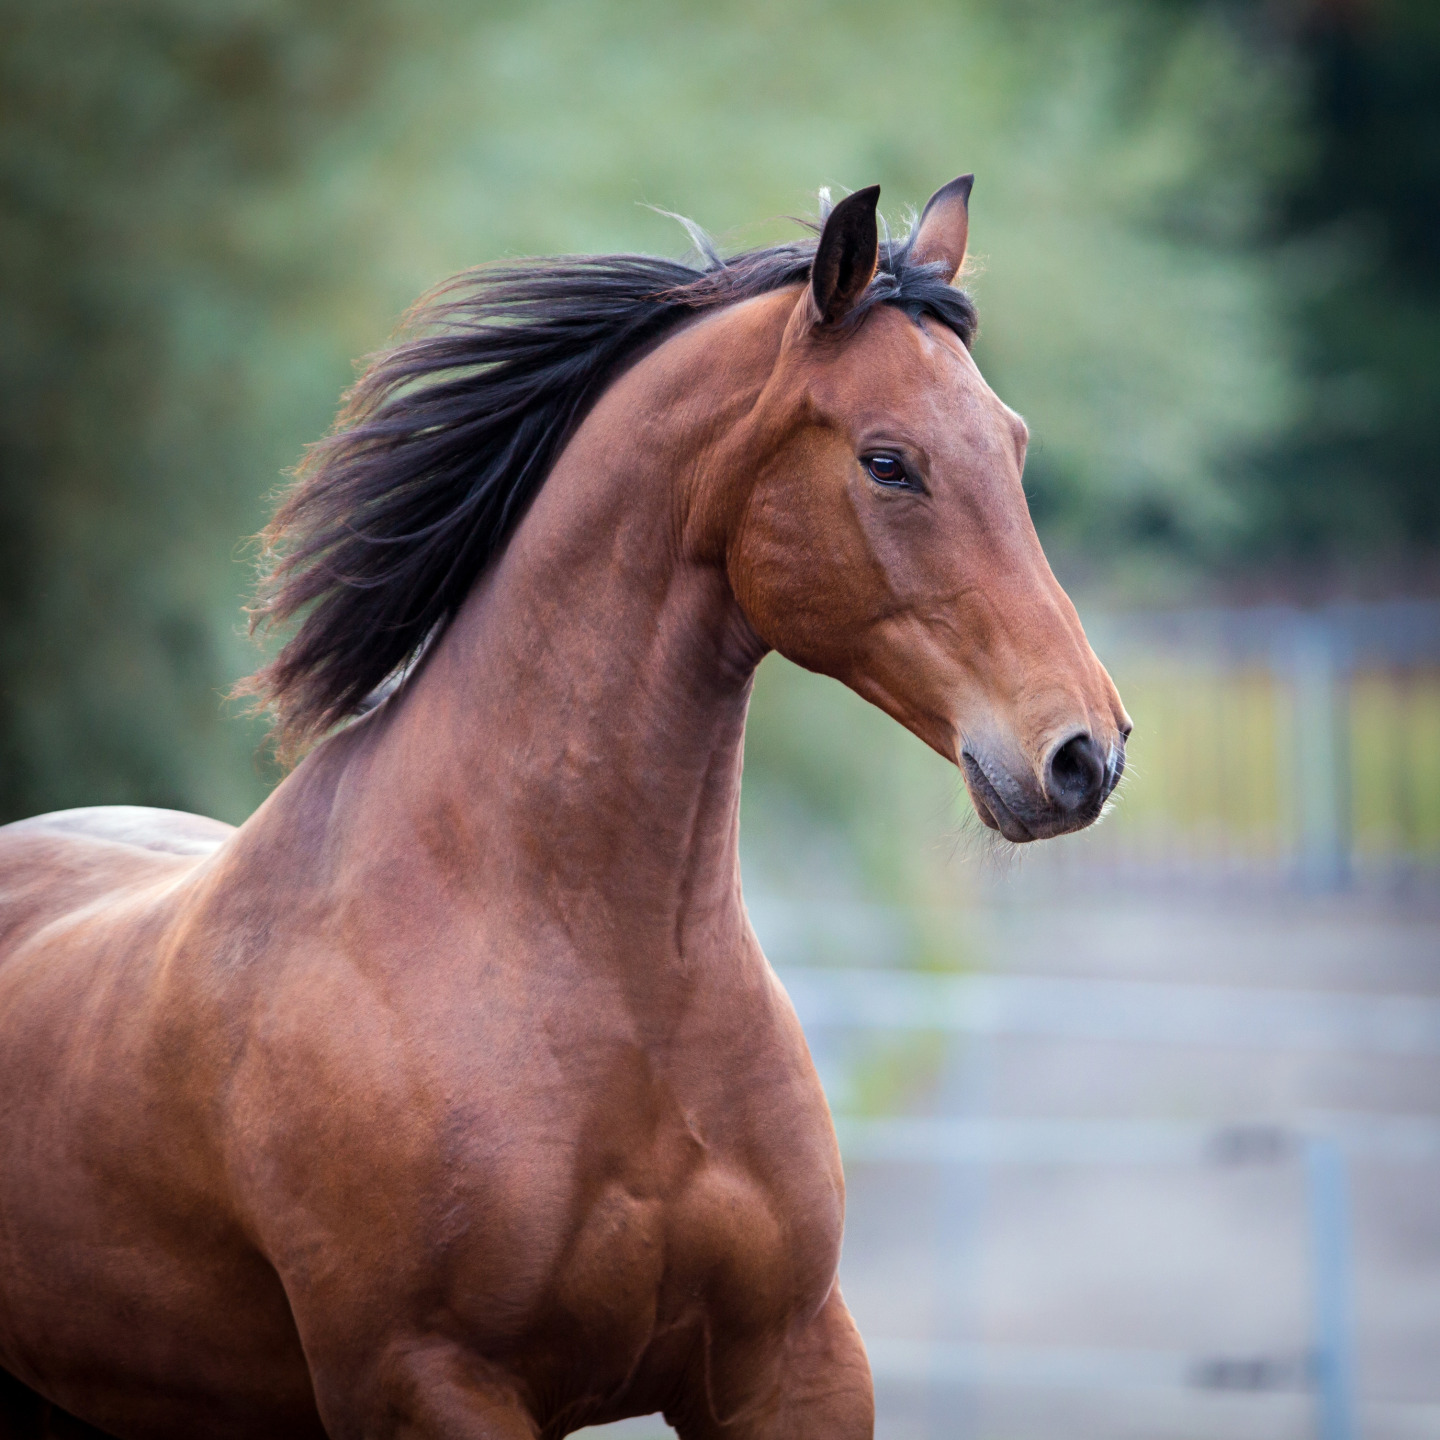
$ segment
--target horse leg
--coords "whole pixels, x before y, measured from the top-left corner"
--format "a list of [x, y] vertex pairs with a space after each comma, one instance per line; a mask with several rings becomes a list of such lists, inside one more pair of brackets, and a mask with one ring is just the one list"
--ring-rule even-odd
[[483, 1364], [461, 1344], [409, 1336], [386, 1344], [374, 1363], [357, 1366], [353, 1362], [332, 1371], [322, 1362], [312, 1365], [316, 1396], [327, 1434], [340, 1440], [461, 1440], [539, 1440], [541, 1431], [510, 1381]]
[[70, 1415], [5, 1371], [0, 1370], [0, 1440], [112, 1440], [105, 1433]]
[[862, 1340], [837, 1286], [813, 1321], [791, 1333], [780, 1361], [780, 1382], [769, 1403], [723, 1423], [715, 1415], [697, 1410], [666, 1415], [682, 1440], [874, 1440], [874, 1400], [871, 1373]]

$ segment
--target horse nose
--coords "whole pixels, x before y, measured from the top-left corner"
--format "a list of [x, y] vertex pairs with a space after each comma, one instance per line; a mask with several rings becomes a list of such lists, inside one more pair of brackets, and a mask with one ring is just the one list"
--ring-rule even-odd
[[1045, 788], [1050, 801], [1061, 810], [1070, 814], [1098, 808], [1107, 791], [1107, 767], [1100, 748], [1089, 734], [1083, 732], [1071, 737], [1056, 748], [1050, 759], [1045, 771]]

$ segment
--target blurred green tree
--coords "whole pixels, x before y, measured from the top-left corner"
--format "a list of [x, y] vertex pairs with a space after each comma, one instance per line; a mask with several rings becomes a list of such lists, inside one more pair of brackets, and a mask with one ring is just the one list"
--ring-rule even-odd
[[[404, 303], [458, 267], [507, 254], [590, 249], [679, 249], [678, 231], [635, 201], [685, 211], [739, 244], [793, 230], [786, 220], [723, 228], [811, 209], [816, 185], [882, 183], [891, 216], [963, 168], [978, 171], [974, 228], [981, 364], [1033, 424], [1032, 502], [1064, 572], [1155, 593], [1176, 585], [1177, 559], [1213, 564], [1263, 532], [1254, 498], [1270, 496], [1243, 457], [1280, 453], [1304, 406], [1292, 350], [1290, 253], [1264, 243], [1302, 155], [1295, 59], [1221, 8], [1128, 0], [895, 0], [882, 16], [857, 0], [655, 0], [464, 4], [457, 0], [0, 0], [0, 819], [67, 804], [135, 799], [241, 817], [265, 789], [257, 726], [222, 712], [221, 695], [257, 658], [241, 634], [239, 538], [255, 529], [279, 472], [324, 428], [354, 356], [379, 344]], [[790, 680], [769, 664], [750, 745], [756, 803], [820, 804], [781, 740]], [[874, 856], [887, 848], [853, 775], [824, 800]]]
[[1304, 405], [1293, 428], [1261, 456], [1244, 554], [1305, 569], [1329, 587], [1345, 574], [1391, 586], [1431, 582], [1440, 539], [1440, 84], [1440, 9], [1429, 0], [1313, 0], [1290, 13], [1288, 37], [1304, 70], [1309, 158], [1279, 190], [1279, 237], [1296, 258], [1286, 299], [1295, 332]]
[[297, 4], [67, 0], [41, 5], [0, 4], [0, 712], [0, 814], [8, 818], [46, 808], [100, 801], [148, 801], [243, 816], [265, 788], [252, 757], [259, 732], [221, 714], [221, 695], [248, 661], [238, 638], [236, 544], [260, 519], [259, 499], [284, 460], [295, 424], [321, 429], [345, 370], [328, 335], [317, 345], [297, 319], [331, 288], [326, 255], [293, 220], [304, 161], [365, 99], [392, 40], [370, 0], [310, 0]]

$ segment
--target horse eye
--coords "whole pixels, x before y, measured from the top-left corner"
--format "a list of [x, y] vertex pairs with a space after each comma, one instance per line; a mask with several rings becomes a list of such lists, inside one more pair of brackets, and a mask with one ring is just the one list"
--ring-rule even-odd
[[904, 467], [898, 457], [888, 454], [877, 454], [865, 458], [865, 464], [867, 472], [873, 480], [882, 485], [892, 487], [906, 487], [910, 483]]

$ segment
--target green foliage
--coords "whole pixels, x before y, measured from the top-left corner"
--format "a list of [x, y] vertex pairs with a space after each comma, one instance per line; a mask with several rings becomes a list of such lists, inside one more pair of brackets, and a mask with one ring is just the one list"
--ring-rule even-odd
[[[380, 344], [403, 305], [456, 268], [507, 254], [682, 246], [678, 230], [637, 201], [687, 212], [737, 244], [791, 232], [784, 216], [813, 209], [815, 187], [880, 182], [892, 217], [960, 170], [976, 170], [973, 285], [982, 308], [981, 364], [1035, 430], [1030, 481], [1038, 519], [1064, 570], [1149, 588], [1173, 584], [1175, 556], [1198, 563], [1283, 526], [1285, 486], [1244, 490], [1244, 456], [1280, 454], [1306, 406], [1291, 352], [1292, 264], [1257, 242], [1303, 156], [1295, 65], [1208, 6], [1117, 0], [896, 0], [881, 13], [856, 1], [547, 0], [527, 6], [432, 0], [0, 0], [0, 818], [71, 804], [130, 799], [243, 816], [266, 787], [257, 727], [222, 712], [221, 695], [258, 657], [243, 637], [238, 602], [248, 579], [238, 541], [257, 528], [280, 474], [325, 427], [354, 356]], [[751, 766], [784, 805], [846, 811], [842, 825], [877, 866], [892, 862], [854, 794], [828, 794], [811, 755], [787, 754], [776, 732], [773, 763], [757, 748]], [[1375, 348], [1402, 341], [1376, 327]]]
[[1036, 510], [1071, 571], [1127, 563], [1127, 549], [1156, 529], [1190, 548], [1219, 549], [1244, 521], [1244, 499], [1225, 483], [1236, 456], [1283, 433], [1295, 405], [1273, 261], [1252, 242], [1266, 220], [1270, 185], [1293, 158], [1286, 69], [1253, 54], [1219, 18], [1101, 0], [1066, 6], [896, 0], [877, 26], [873, 7], [850, 3], [598, 5], [588, 0], [553, 0], [475, 29], [448, 63], [390, 108], [369, 226], [399, 226], [386, 250], [409, 258], [417, 287], [480, 255], [575, 248], [674, 247], [672, 233], [634, 199], [684, 212], [740, 243], [784, 234], [785, 222], [741, 223], [812, 210], [815, 186], [881, 182], [893, 218], [962, 168], [979, 173], [974, 209], [975, 289], [983, 311], [979, 358], [999, 390], [1032, 420]]
[[[978, 840], [960, 826], [968, 808], [958, 771], [894, 722], [833, 680], [809, 674], [775, 655], [761, 665], [747, 731], [743, 826], [745, 867], [772, 890], [824, 902], [882, 901], [921, 906], [953, 900], [952, 859]], [[923, 955], [924, 935], [908, 937], [915, 961]]]
[[1308, 125], [1313, 157], [1284, 190], [1283, 232], [1294, 255], [1285, 297], [1296, 336], [1303, 403], [1295, 424], [1257, 464], [1247, 556], [1284, 557], [1312, 568], [1378, 570], [1390, 580], [1433, 562], [1440, 545], [1440, 242], [1440, 13], [1428, 0], [1389, 0], [1372, 6], [1320, 7], [1299, 41], [1310, 79]]
[[221, 695], [251, 661], [238, 634], [236, 544], [261, 518], [260, 500], [301, 433], [321, 429], [346, 373], [329, 318], [306, 317], [328, 286], [324, 256], [295, 221], [312, 203], [300, 182], [317, 142], [361, 101], [384, 50], [381, 33], [367, 34], [365, 5], [206, 4], [174, 0], [121, 4], [57, 2], [0, 8], [0, 516], [4, 624], [0, 634], [0, 810], [6, 818], [40, 809], [100, 801], [151, 801], [242, 817], [264, 790], [252, 754], [258, 733], [221, 717]]

